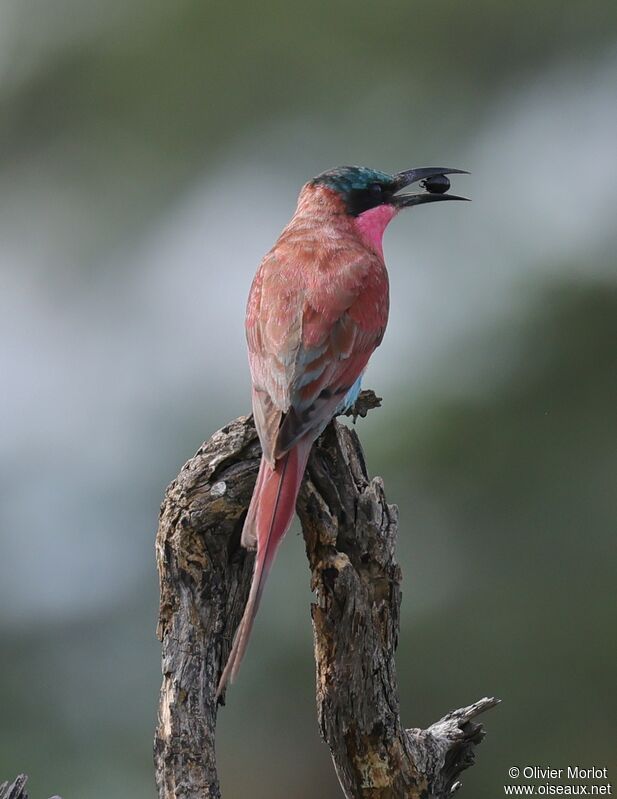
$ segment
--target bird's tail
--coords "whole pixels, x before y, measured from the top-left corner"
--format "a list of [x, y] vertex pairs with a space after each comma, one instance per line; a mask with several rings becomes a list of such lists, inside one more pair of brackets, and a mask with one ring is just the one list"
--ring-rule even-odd
[[234, 680], [246, 649], [265, 583], [279, 545], [290, 526], [293, 519], [296, 503], [312, 442], [300, 441], [295, 447], [278, 460], [273, 468], [262, 458], [257, 480], [242, 533], [242, 545], [249, 547], [258, 546], [253, 576], [249, 595], [243, 616], [236, 632], [231, 651], [218, 685], [217, 696], [221, 694], [227, 682]]

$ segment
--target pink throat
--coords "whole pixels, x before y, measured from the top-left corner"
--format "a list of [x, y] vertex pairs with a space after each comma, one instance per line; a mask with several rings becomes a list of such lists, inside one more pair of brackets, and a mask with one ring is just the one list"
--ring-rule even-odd
[[385, 230], [390, 221], [395, 217], [399, 209], [394, 206], [385, 204], [368, 210], [358, 215], [354, 221], [357, 230], [363, 242], [383, 257], [383, 251], [382, 238]]

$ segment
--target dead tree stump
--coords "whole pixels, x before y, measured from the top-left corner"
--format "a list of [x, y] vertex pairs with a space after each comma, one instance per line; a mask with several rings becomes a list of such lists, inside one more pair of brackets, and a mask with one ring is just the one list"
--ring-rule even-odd
[[[322, 737], [329, 747], [344, 795], [350, 799], [444, 799], [460, 786], [459, 773], [473, 763], [475, 746], [485, 734], [474, 718], [498, 702], [487, 698], [449, 714], [426, 730], [406, 729], [401, 724], [394, 655], [398, 639], [401, 573], [394, 558], [398, 519], [396, 507], [387, 504], [381, 478], [369, 479], [357, 434], [335, 420], [314, 446], [297, 507], [303, 529], [317, 602], [312, 607], [317, 673], [317, 708]], [[160, 799], [217, 799], [221, 796], [215, 763], [216, 688], [248, 595], [254, 556], [240, 547], [240, 533], [258, 470], [260, 448], [251, 417], [241, 417], [213, 435], [184, 467], [168, 489], [161, 510], [156, 550], [161, 594], [158, 634], [162, 644], [163, 679], [154, 749], [157, 785]], [[377, 404], [371, 392], [363, 392], [359, 415]]]

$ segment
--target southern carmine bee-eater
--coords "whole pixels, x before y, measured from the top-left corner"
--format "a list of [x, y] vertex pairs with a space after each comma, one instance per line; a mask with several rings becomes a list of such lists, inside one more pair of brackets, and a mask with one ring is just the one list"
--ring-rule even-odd
[[[389, 302], [388, 277], [383, 257], [382, 238], [385, 228], [401, 209], [437, 201], [466, 199], [445, 193], [450, 185], [445, 175], [464, 171], [438, 167], [411, 169], [392, 175], [364, 167], [350, 166], [328, 170], [308, 182], [301, 191], [295, 214], [259, 267], [251, 287], [246, 314], [246, 329], [252, 384], [253, 415], [263, 452], [258, 476], [242, 532], [242, 546], [258, 549], [248, 602], [218, 687], [218, 693], [235, 677], [245, 650], [263, 589], [280, 542], [290, 526], [307, 461], [313, 443], [336, 414], [353, 405], [359, 393], [362, 376], [371, 355], [382, 340], [387, 323]], [[399, 193], [418, 180], [426, 191], [419, 193]]]

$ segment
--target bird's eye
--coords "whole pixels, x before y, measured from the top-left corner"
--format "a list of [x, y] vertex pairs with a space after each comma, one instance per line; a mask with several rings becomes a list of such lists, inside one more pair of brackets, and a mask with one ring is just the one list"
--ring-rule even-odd
[[368, 186], [369, 193], [376, 198], [381, 196], [383, 190], [381, 184], [377, 183], [373, 183]]

